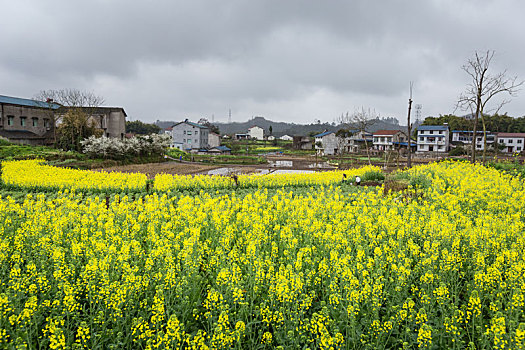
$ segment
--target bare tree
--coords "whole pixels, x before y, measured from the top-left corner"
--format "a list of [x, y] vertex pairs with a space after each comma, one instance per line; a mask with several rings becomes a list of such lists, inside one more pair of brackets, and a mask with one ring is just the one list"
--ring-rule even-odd
[[410, 82], [410, 96], [408, 102], [408, 108], [407, 125], [408, 133], [407, 137], [408, 141], [407, 154], [407, 167], [411, 169], [411, 135], [412, 129], [411, 118], [412, 98], [412, 92], [413, 84], [414, 83]]
[[97, 95], [93, 92], [76, 89], [64, 89], [56, 90], [50, 89], [52, 90], [41, 90], [38, 94], [34, 95], [37, 100], [45, 101], [49, 99], [66, 107], [71, 107], [82, 108], [80, 107], [95, 108], [101, 106], [105, 102], [103, 97]]
[[[62, 132], [67, 132], [66, 140], [76, 140], [73, 145], [78, 151], [80, 138], [86, 135], [85, 131], [93, 129], [94, 121], [89, 119], [94, 113], [97, 107], [100, 107], [104, 102], [104, 98], [97, 95], [93, 92], [76, 89], [61, 89], [59, 90], [42, 90], [33, 97], [37, 100], [44, 101], [49, 107], [51, 119], [52, 117], [54, 142], [57, 144], [57, 128], [65, 119], [70, 124], [75, 124], [77, 127], [70, 127], [71, 125], [62, 128]], [[57, 103], [62, 106], [58, 111], [52, 110], [51, 106]], [[72, 133], [79, 134], [73, 136]], [[87, 134], [91, 134], [90, 130]]]
[[511, 100], [504, 99], [495, 104], [493, 108], [487, 110], [487, 105], [496, 95], [507, 94], [511, 97], [516, 96], [518, 89], [524, 82], [517, 80], [517, 76], [512, 77], [508, 77], [506, 70], [502, 72], [492, 75], [488, 71], [495, 52], [489, 50], [482, 54], [475, 52], [474, 58], [472, 58], [461, 68], [470, 76], [471, 80], [466, 89], [460, 96], [456, 104], [456, 108], [467, 111], [467, 110], [474, 114], [474, 119], [471, 162], [476, 162], [476, 147], [478, 118], [481, 117], [483, 130], [484, 147], [483, 150], [483, 162], [485, 162], [487, 145], [486, 128], [484, 114], [489, 112], [498, 113], [501, 108]]
[[366, 132], [372, 125], [376, 123], [379, 117], [374, 110], [369, 109], [371, 108], [366, 109], [363, 107], [359, 110], [357, 108], [351, 116], [347, 111], [346, 115], [342, 115], [340, 119], [340, 123], [351, 125], [362, 133], [364, 138], [365, 144], [369, 165], [371, 165], [371, 161], [369, 149], [368, 144], [366, 137]]

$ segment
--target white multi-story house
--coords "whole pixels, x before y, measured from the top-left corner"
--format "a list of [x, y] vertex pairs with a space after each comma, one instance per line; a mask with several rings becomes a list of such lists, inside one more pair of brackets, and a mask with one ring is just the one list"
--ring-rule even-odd
[[264, 140], [264, 130], [261, 128], [257, 126], [253, 126], [248, 129], [248, 133], [250, 137], [250, 138], [258, 140]]
[[497, 143], [504, 146], [502, 152], [508, 153], [523, 152], [525, 143], [525, 133], [497, 133]]
[[373, 145], [374, 149], [383, 151], [390, 150], [395, 150], [395, 144], [402, 142], [408, 142], [406, 137], [401, 130], [380, 130], [373, 133]]
[[426, 152], [436, 152], [443, 153], [448, 152], [449, 148], [449, 130], [448, 125], [442, 125], [438, 126], [432, 125], [419, 125], [417, 133], [417, 152], [423, 153]]
[[327, 155], [333, 155], [338, 153], [339, 149], [340, 143], [339, 139], [334, 132], [329, 131], [325, 131], [325, 132], [318, 134], [314, 136], [315, 140], [315, 149], [320, 153]]
[[176, 124], [172, 126], [172, 135], [173, 143], [174, 147], [180, 148], [181, 144], [183, 150], [194, 150], [205, 149], [209, 148], [208, 141], [209, 128], [206, 126], [191, 122], [187, 119], [184, 121]]
[[[473, 135], [473, 131], [453, 130], [452, 133], [452, 142], [456, 144], [460, 143], [464, 145], [472, 144]], [[476, 146], [476, 150], [483, 150], [484, 146], [483, 135], [483, 131], [477, 131]], [[495, 141], [495, 136], [496, 135], [487, 130], [487, 146], [490, 147]]]

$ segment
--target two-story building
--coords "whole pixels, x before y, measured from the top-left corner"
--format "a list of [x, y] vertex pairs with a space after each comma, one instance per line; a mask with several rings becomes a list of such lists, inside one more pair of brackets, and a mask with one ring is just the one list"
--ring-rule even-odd
[[428, 152], [433, 152], [444, 153], [448, 152], [449, 148], [449, 141], [450, 135], [448, 125], [419, 125], [417, 132], [417, 152], [421, 153]]
[[205, 149], [209, 148], [208, 140], [209, 128], [206, 126], [191, 122], [187, 119], [183, 121], [173, 125], [172, 128], [172, 134], [173, 144], [177, 145], [181, 144], [183, 150], [194, 150]]
[[497, 134], [497, 143], [503, 148], [501, 152], [508, 153], [523, 152], [525, 143], [525, 133], [505, 133], [501, 132]]
[[60, 117], [65, 114], [69, 110], [80, 109], [87, 117], [88, 123], [92, 125], [96, 128], [101, 131], [104, 136], [114, 138], [124, 139], [125, 136], [126, 122], [127, 115], [124, 109], [120, 107], [61, 107], [57, 112], [57, 124], [60, 124], [61, 120]]
[[374, 149], [382, 151], [393, 150], [395, 149], [395, 143], [407, 142], [407, 138], [404, 133], [400, 130], [379, 130], [373, 133], [373, 145]]
[[21, 144], [44, 145], [54, 143], [55, 117], [55, 113], [61, 106], [51, 101], [47, 102], [33, 100], [0, 95], [0, 137], [6, 138], [11, 142]]
[[316, 135], [314, 135], [315, 141], [315, 148], [317, 151], [319, 153], [327, 155], [336, 155], [339, 151], [340, 142], [339, 139], [334, 132], [328, 131], [324, 132]]
[[249, 135], [251, 139], [262, 140], [264, 140], [264, 130], [261, 128], [257, 126], [253, 126], [248, 129], [248, 135]]
[[345, 137], [342, 142], [343, 146], [343, 151], [353, 153], [357, 152], [361, 149], [365, 148], [366, 146], [371, 147], [373, 146], [373, 134], [363, 131], [355, 130], [351, 130], [351, 136]]
[[[463, 145], [471, 145], [473, 138], [473, 131], [463, 130], [454, 130], [450, 133], [452, 133], [452, 143], [458, 145], [456, 144]], [[484, 134], [481, 130], [476, 132], [477, 135], [476, 140], [476, 150], [483, 150], [484, 146], [484, 138], [483, 136]], [[495, 141], [496, 135], [489, 131], [486, 132], [487, 138], [487, 148], [491, 147]]]

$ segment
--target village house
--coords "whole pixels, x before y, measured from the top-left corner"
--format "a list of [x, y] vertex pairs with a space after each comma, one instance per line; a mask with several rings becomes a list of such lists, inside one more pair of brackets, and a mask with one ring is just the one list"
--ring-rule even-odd
[[279, 138], [281, 140], [288, 141], [292, 141], [293, 139], [293, 137], [288, 135], [284, 135]]
[[380, 130], [373, 133], [373, 145], [374, 149], [382, 151], [393, 150], [397, 147], [395, 145], [403, 142], [407, 142], [407, 138], [405, 134], [400, 130]]
[[449, 148], [449, 130], [448, 125], [419, 125], [417, 132], [417, 153], [433, 152], [444, 153], [448, 152]]
[[497, 133], [497, 143], [503, 147], [502, 152], [507, 153], [523, 152], [525, 143], [525, 133], [506, 133], [500, 132], [502, 133]]
[[220, 137], [218, 134], [211, 132], [209, 132], [208, 135], [208, 147], [210, 147], [211, 148], [220, 146]]
[[248, 135], [249, 135], [251, 139], [262, 140], [264, 140], [264, 130], [261, 128], [257, 126], [253, 126], [248, 129]]
[[217, 147], [210, 148], [208, 152], [210, 154], [226, 155], [230, 155], [231, 153], [231, 149], [225, 146], [215, 146]]
[[183, 150], [188, 151], [204, 149], [209, 148], [208, 141], [209, 128], [206, 126], [191, 122], [187, 119], [183, 121], [173, 125], [172, 128], [172, 134], [173, 144], [177, 145], [181, 144]]
[[307, 136], [294, 136], [293, 139], [293, 148], [295, 149], [306, 150], [310, 150], [313, 148], [313, 144], [311, 139]]
[[368, 147], [372, 147], [373, 143], [373, 137], [372, 133], [370, 133], [363, 131], [355, 130], [351, 130], [350, 133], [352, 135], [342, 138], [339, 143], [341, 144], [341, 150], [346, 153], [356, 153], [361, 149], [365, 149], [368, 143]]
[[0, 95], [0, 137], [6, 138], [11, 142], [19, 144], [44, 145], [54, 143], [54, 128], [55, 130], [54, 117], [55, 111], [61, 107], [60, 105], [52, 102], [45, 102]]
[[[458, 145], [463, 145], [463, 146], [472, 144], [473, 135], [473, 131], [458, 130], [454, 130], [450, 133], [452, 133], [452, 143]], [[476, 143], [476, 150], [483, 150], [484, 146], [483, 135], [485, 134], [480, 130], [476, 132], [477, 136]], [[487, 147], [489, 148], [495, 143], [496, 136], [493, 132], [487, 131]]]
[[61, 117], [70, 110], [75, 109], [79, 109], [88, 116], [88, 123], [95, 127], [97, 129], [101, 131], [103, 136], [114, 138], [124, 139], [125, 135], [126, 121], [127, 115], [124, 109], [120, 107], [61, 107], [57, 112], [57, 125], [59, 125], [61, 121]]
[[318, 134], [314, 136], [315, 140], [315, 148], [320, 154], [329, 155], [336, 155], [339, 151], [340, 143], [339, 139], [334, 132], [329, 131], [325, 131], [325, 132]]

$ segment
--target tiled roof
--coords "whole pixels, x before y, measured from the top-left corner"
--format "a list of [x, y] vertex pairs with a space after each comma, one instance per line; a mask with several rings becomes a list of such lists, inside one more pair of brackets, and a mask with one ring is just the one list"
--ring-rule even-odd
[[496, 136], [501, 137], [510, 137], [521, 138], [525, 138], [525, 133], [503, 133], [501, 132], [496, 134], [498, 135]]
[[400, 130], [379, 130], [373, 133], [374, 136], [379, 136], [383, 135], [388, 136], [392, 136], [397, 134], [401, 132]]

